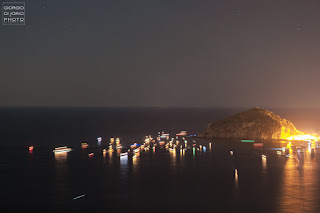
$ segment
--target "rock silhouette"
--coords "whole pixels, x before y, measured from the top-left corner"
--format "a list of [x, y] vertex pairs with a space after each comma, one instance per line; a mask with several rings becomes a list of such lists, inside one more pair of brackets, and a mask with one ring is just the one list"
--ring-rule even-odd
[[204, 133], [199, 136], [207, 138], [226, 138], [249, 139], [285, 139], [289, 137], [289, 136], [303, 134], [303, 133], [297, 130], [293, 124], [293, 123], [274, 114], [273, 112], [256, 107], [247, 111], [242, 112], [218, 121], [211, 122]]

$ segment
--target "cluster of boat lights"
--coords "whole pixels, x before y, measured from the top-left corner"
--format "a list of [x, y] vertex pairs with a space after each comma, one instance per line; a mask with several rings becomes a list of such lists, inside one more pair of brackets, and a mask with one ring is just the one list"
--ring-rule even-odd
[[[186, 138], [186, 131], [182, 131], [176, 135], [176, 139], [172, 138], [169, 142], [163, 140], [169, 140], [169, 134], [161, 133], [163, 134], [158, 133], [157, 142], [150, 135], [146, 137], [142, 145], [135, 143], [130, 145], [130, 149], [127, 150], [127, 152], [121, 152], [122, 146], [119, 138], [110, 138], [109, 149], [103, 149], [103, 153], [104, 157], [108, 152], [114, 152], [114, 148], [120, 151], [119, 155], [120, 159], [129, 157], [129, 153], [131, 150], [133, 154], [132, 159], [135, 159], [140, 156], [140, 152], [143, 150], [147, 151], [150, 149], [152, 149], [154, 153], [157, 145], [163, 146], [171, 152], [175, 152], [180, 149], [180, 154], [184, 155], [186, 150], [191, 148], [188, 144]], [[300, 164], [300, 160], [295, 156], [289, 153], [292, 149], [292, 144], [293, 143], [289, 142], [286, 147], [283, 147], [277, 150], [277, 155], [283, 155], [289, 158], [295, 158]], [[72, 149], [65, 146], [54, 148], [53, 152], [57, 155], [70, 152]], [[192, 147], [192, 152], [194, 156], [197, 148], [198, 152], [200, 150], [206, 152], [207, 147], [200, 145], [196, 148], [196, 143], [193, 139]], [[315, 147], [319, 148], [313, 140], [313, 142], [309, 141], [308, 144], [308, 149], [311, 154]], [[259, 147], [263, 146], [263, 143], [257, 143], [253, 140], [241, 140], [241, 142], [250, 143], [254, 143], [254, 147]], [[234, 179], [237, 188], [239, 176], [238, 169], [234, 169]], [[262, 161], [262, 166], [266, 169], [267, 156], [263, 154], [261, 155]], [[85, 143], [81, 143], [81, 149], [87, 149], [89, 145]], [[29, 153], [32, 153], [34, 149], [34, 146], [28, 146]], [[100, 136], [97, 140], [99, 146], [101, 145], [102, 139]], [[83, 197], [86, 195], [81, 195], [72, 199], [75, 200]], [[234, 154], [234, 150], [230, 150], [229, 152], [232, 157]], [[211, 141], [209, 144], [209, 150], [213, 149]], [[296, 149], [297, 153], [302, 153], [301, 148]], [[88, 156], [93, 157], [95, 153], [89, 153]], [[182, 136], [182, 142], [179, 141], [179, 136]]]
[[[159, 132], [156, 140], [151, 137], [151, 135], [147, 136], [146, 137], [143, 144], [139, 144], [135, 143], [130, 145], [130, 148], [126, 152], [122, 152], [123, 148], [120, 142], [120, 138], [110, 138], [109, 149], [103, 149], [103, 155], [105, 155], [109, 152], [114, 152], [116, 149], [119, 154], [119, 157], [128, 157], [129, 152], [133, 152], [133, 158], [137, 158], [142, 150], [147, 151], [151, 149], [155, 152], [157, 146], [163, 146], [171, 152], [175, 152], [175, 151], [180, 149], [180, 152], [184, 153], [186, 149], [190, 149], [191, 148], [188, 144], [186, 139], [187, 135], [186, 131], [181, 131], [180, 133], [176, 134], [176, 138], [172, 138], [169, 142], [169, 134]], [[63, 147], [57, 147], [52, 151], [56, 154], [67, 153], [73, 150], [66, 146], [61, 146]], [[205, 152], [207, 148], [201, 145], [196, 149], [196, 143], [193, 139], [192, 149], [194, 155], [196, 150], [201, 150]], [[84, 141], [81, 145], [81, 149], [87, 149], [90, 145]], [[100, 146], [102, 141], [101, 137], [97, 138], [98, 147]], [[29, 152], [32, 153], [34, 149], [34, 146], [29, 146]], [[89, 157], [94, 157], [94, 152], [88, 154]], [[211, 142], [208, 147], [211, 149]], [[184, 142], [180, 143], [179, 139], [180, 139]], [[192, 136], [197, 136], [195, 135], [189, 135]]]
[[[125, 152], [121, 152], [122, 146], [119, 138], [110, 138], [109, 149], [103, 149], [103, 155], [105, 155], [109, 152], [114, 152], [114, 148], [120, 151], [118, 156], [121, 158], [129, 158], [129, 153], [131, 150], [133, 154], [132, 158], [134, 159], [140, 156], [140, 153], [142, 150], [147, 151], [152, 149], [154, 153], [157, 146], [165, 146], [165, 148], [171, 152], [176, 152], [178, 149], [183, 156], [186, 150], [192, 147], [193, 155], [195, 155], [196, 150], [201, 150], [205, 152], [207, 148], [202, 145], [196, 146], [196, 142], [193, 140], [192, 146], [188, 146], [188, 143], [186, 139], [186, 131], [181, 131], [180, 133], [176, 134], [176, 138], [172, 138], [169, 142], [169, 134], [161, 133], [159, 132], [156, 140], [151, 137], [151, 135], [147, 136], [146, 137], [142, 145], [135, 143], [130, 145], [130, 149]], [[279, 148], [276, 153], [279, 155], [283, 155], [289, 158], [293, 158], [300, 162], [296, 156], [289, 154], [289, 150], [293, 147], [290, 141], [286, 147]], [[52, 151], [56, 154], [67, 153], [73, 150], [65, 146], [61, 146], [63, 147], [57, 147]], [[315, 142], [308, 142], [308, 149], [311, 153], [314, 147], [315, 149]], [[266, 165], [267, 156], [262, 154], [261, 156], [263, 165]], [[235, 180], [238, 181], [238, 169], [234, 169]], [[89, 145], [86, 143], [81, 143], [82, 149], [87, 149]], [[100, 136], [97, 140], [99, 146], [103, 140]], [[34, 149], [34, 146], [29, 146], [29, 152], [32, 153]], [[241, 140], [241, 142], [254, 142], [254, 140]], [[253, 147], [263, 146], [263, 143], [254, 143], [258, 144]], [[232, 156], [234, 155], [234, 151], [230, 149], [230, 155]], [[89, 153], [88, 156], [93, 157], [95, 153]], [[209, 148], [211, 151], [212, 143], [209, 143]], [[179, 136], [182, 136], [182, 142], [179, 141]], [[300, 153], [300, 149], [297, 149], [297, 152]]]

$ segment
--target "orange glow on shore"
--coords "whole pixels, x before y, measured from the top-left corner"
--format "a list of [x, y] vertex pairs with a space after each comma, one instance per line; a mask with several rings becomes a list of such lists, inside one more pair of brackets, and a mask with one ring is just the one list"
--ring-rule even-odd
[[290, 140], [305, 141], [316, 141], [320, 138], [314, 135], [304, 134], [300, 134], [302, 135], [292, 135], [285, 139]]
[[291, 148], [292, 144], [290, 141], [289, 143], [288, 143], [286, 148]]

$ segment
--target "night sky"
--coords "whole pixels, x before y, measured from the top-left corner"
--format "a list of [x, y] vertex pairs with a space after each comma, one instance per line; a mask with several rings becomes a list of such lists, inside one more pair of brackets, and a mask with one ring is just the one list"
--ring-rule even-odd
[[120, 107], [143, 106], [173, 107], [320, 107], [320, 0], [179, 0], [130, 0], [126, 1], [116, 0], [85, 1], [81, 0], [26, 0], [26, 26], [10, 26], [0, 25], [0, 106], [101, 106]]

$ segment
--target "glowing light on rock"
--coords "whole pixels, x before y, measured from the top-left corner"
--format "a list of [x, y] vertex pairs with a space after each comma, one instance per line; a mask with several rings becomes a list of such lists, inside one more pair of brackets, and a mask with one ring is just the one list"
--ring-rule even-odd
[[306, 134], [303, 134], [299, 135], [292, 135], [286, 138], [288, 140], [306, 141], [316, 141], [320, 138], [316, 137], [318, 136]]
[[291, 148], [292, 144], [290, 141], [287, 145], [287, 148]]

